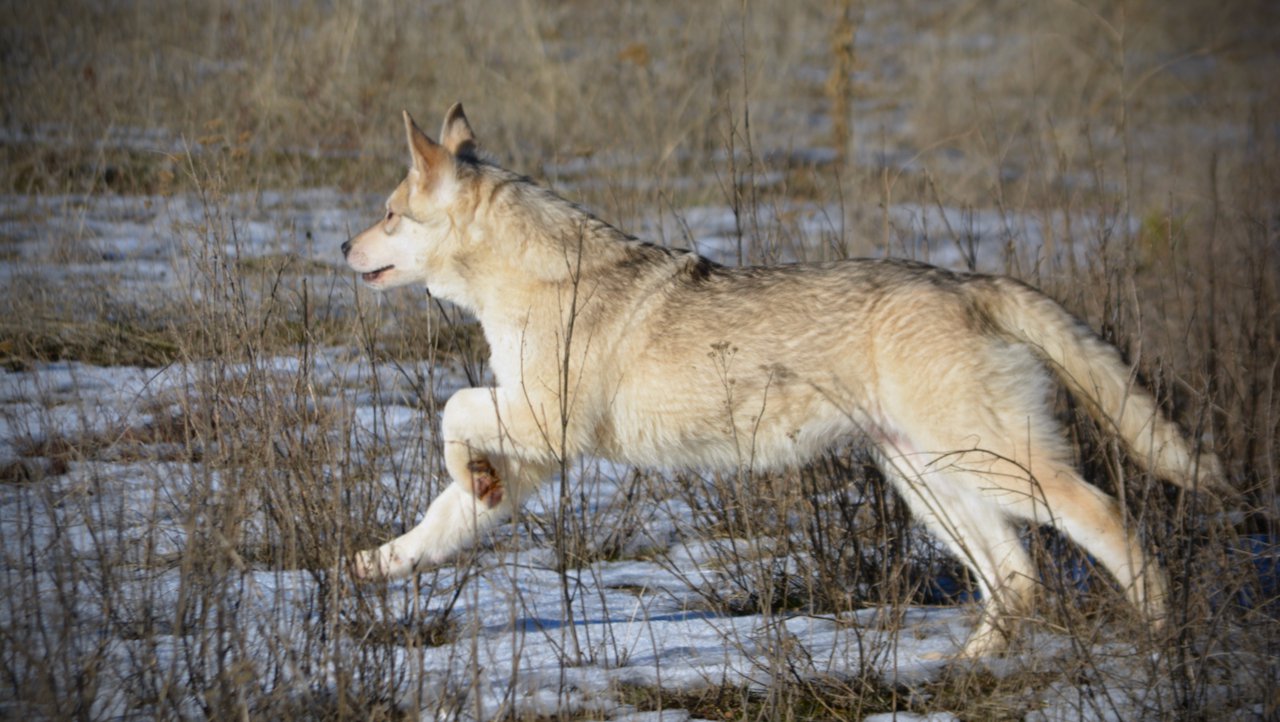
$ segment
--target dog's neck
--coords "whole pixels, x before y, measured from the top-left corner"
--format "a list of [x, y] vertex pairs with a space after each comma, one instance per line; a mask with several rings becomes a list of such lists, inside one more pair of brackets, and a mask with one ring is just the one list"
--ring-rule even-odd
[[470, 203], [469, 222], [464, 231], [468, 237], [458, 258], [459, 264], [473, 273], [484, 271], [502, 274], [504, 284], [528, 282], [553, 285], [570, 284], [625, 263], [635, 242], [621, 231], [573, 203], [527, 178], [496, 167], [486, 165], [475, 169], [481, 177]]

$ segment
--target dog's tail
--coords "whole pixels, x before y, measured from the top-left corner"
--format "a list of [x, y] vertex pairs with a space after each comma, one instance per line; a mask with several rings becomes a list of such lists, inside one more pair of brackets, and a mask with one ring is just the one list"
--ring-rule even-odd
[[1096, 418], [1111, 425], [1141, 463], [1146, 464], [1155, 474], [1187, 489], [1207, 489], [1226, 494], [1232, 493], [1225, 479], [1220, 461], [1212, 451], [1194, 449], [1177, 425], [1162, 414], [1153, 396], [1134, 381], [1133, 373], [1116, 348], [1101, 339], [1053, 300], [1025, 284], [1006, 278], [993, 278], [993, 293], [978, 293], [989, 317], [1003, 332], [1034, 349]]

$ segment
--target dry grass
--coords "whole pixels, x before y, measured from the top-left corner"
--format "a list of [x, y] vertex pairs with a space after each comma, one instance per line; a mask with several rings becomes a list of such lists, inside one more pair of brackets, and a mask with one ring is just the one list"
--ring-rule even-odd
[[[1104, 688], [1126, 664], [1162, 681], [1144, 711], [1157, 718], [1212, 718], [1229, 707], [1276, 714], [1276, 551], [1280, 446], [1280, 194], [1274, 9], [1264, 2], [934, 3], [761, 2], [651, 3], [526, 2], [273, 4], [224, 1], [198, 4], [74, 2], [0, 7], [0, 78], [5, 89], [0, 186], [10, 197], [1, 220], [0, 364], [37, 384], [38, 409], [4, 411], [14, 457], [0, 464], [4, 535], [0, 629], [0, 710], [55, 719], [106, 716], [396, 719], [424, 709], [463, 716], [479, 669], [419, 670], [414, 650], [479, 639], [452, 615], [475, 559], [400, 587], [351, 589], [342, 555], [400, 532], [438, 489], [437, 417], [447, 385], [484, 378], [484, 337], [454, 310], [407, 291], [378, 301], [353, 288], [333, 248], [312, 248], [308, 229], [279, 229], [284, 251], [246, 253], [245, 223], [266, 217], [264, 193], [331, 186], [371, 216], [402, 172], [401, 107], [424, 120], [463, 99], [487, 149], [627, 228], [677, 246], [703, 240], [687, 223], [695, 206], [729, 207], [734, 222], [725, 239], [743, 261], [877, 254], [965, 257], [980, 232], [1000, 268], [1041, 287], [1119, 346], [1166, 409], [1221, 453], [1239, 497], [1219, 505], [1150, 478], [1064, 398], [1062, 407], [1088, 477], [1123, 498], [1126, 511], [1171, 572], [1175, 597], [1168, 632], [1154, 634], [1130, 614], [1108, 581], [1051, 531], [1028, 532], [1046, 585], [1030, 629], [1037, 635], [1066, 631], [1073, 643], [1016, 672], [962, 668], [923, 684], [888, 681], [876, 669], [834, 680], [775, 622], [799, 614], [848, 621], [867, 606], [929, 604], [956, 600], [966, 579], [917, 529], [856, 448], [839, 449], [809, 468], [770, 477], [629, 475], [611, 507], [595, 508], [588, 465], [561, 514], [530, 515], [516, 526], [516, 539], [559, 549], [558, 574], [621, 558], [646, 558], [686, 576], [689, 608], [766, 617], [753, 659], [772, 683], [760, 690], [712, 679], [707, 692], [624, 686], [614, 697], [641, 710], [683, 708], [710, 719], [850, 719], [876, 711], [952, 711], [968, 719], [1023, 719], [1050, 697], [1085, 715], [1130, 709], [1119, 700], [1071, 697], [1073, 689]], [[138, 196], [199, 207], [170, 229], [179, 286], [140, 294], [131, 271], [99, 271], [107, 245], [86, 217], [87, 200]], [[85, 373], [78, 364], [150, 368], [127, 413], [88, 408], [52, 378]], [[655, 510], [686, 507], [695, 526], [679, 540], [703, 544], [717, 583], [681, 570], [672, 544], [647, 537]], [[274, 570], [305, 570], [314, 582], [301, 602], [269, 585]], [[914, 223], [892, 213], [959, 208], [961, 223]], [[246, 628], [237, 615], [266, 607], [278, 625]], [[868, 657], [890, 654], [868, 629]], [[858, 31], [851, 44], [832, 37], [833, 26]], [[404, 407], [426, 421], [395, 426]], [[938, 589], [938, 577], [956, 577], [959, 591]]]

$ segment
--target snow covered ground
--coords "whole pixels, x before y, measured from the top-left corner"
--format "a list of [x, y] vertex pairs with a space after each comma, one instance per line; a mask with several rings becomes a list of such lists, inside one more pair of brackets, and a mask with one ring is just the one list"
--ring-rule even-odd
[[[142, 434], [209, 402], [209, 379], [257, 379], [276, 395], [225, 403], [243, 414], [263, 413], [261, 398], [311, 410], [296, 423], [267, 428], [283, 468], [297, 451], [286, 441], [312, 432], [331, 453], [315, 463], [315, 482], [370, 514], [379, 534], [413, 522], [439, 484], [427, 395], [438, 399], [467, 382], [457, 367], [374, 360], [352, 341], [230, 363], [178, 359], [161, 368], [105, 367], [69, 360], [18, 368], [0, 377], [0, 538], [4, 538], [0, 602], [4, 688], [0, 717], [54, 715], [35, 701], [51, 695], [90, 718], [123, 719], [163, 715], [206, 716], [237, 693], [255, 715], [304, 717], [342, 705], [342, 691], [431, 719], [535, 718], [571, 713], [580, 719], [685, 720], [693, 714], [635, 690], [691, 691], [727, 686], [764, 699], [770, 689], [799, 681], [836, 686], [867, 678], [898, 696], [892, 706], [900, 719], [953, 719], [946, 701], [930, 701], [944, 689], [1018, 689], [1016, 714], [1035, 720], [1168, 718], [1189, 693], [1194, 707], [1220, 709], [1224, 718], [1262, 719], [1266, 685], [1277, 682], [1276, 660], [1253, 655], [1254, 644], [1187, 651], [1222, 656], [1210, 676], [1188, 684], [1169, 675], [1179, 661], [1148, 654], [1118, 626], [1082, 640], [1049, 625], [1027, 624], [1027, 644], [1010, 657], [980, 666], [981, 687], [965, 687], [943, 659], [958, 648], [973, 623], [967, 605], [872, 607], [831, 613], [781, 610], [728, 614], [707, 603], [706, 591], [731, 585], [722, 538], [700, 532], [700, 515], [672, 486], [680, 482], [589, 461], [544, 488], [519, 520], [460, 564], [387, 585], [353, 585], [334, 563], [299, 569], [249, 556], [243, 543], [255, 527], [293, 523], [322, 539], [343, 538], [331, 525], [355, 522], [328, 507], [322, 520], [240, 484], [236, 469], [211, 463], [234, 444], [263, 442], [246, 416], [227, 416], [214, 439], [185, 431]], [[216, 221], [198, 198], [0, 198], [7, 249], [0, 277], [50, 295], [86, 287], [154, 309], [201, 292], [190, 279], [196, 256], [211, 251], [205, 229]], [[234, 239], [216, 235], [213, 250], [229, 259], [292, 258], [304, 264], [318, 303], [352, 308], [357, 290], [340, 266], [339, 243], [366, 223], [378, 201], [319, 191], [226, 198], [217, 208], [233, 219]], [[902, 238], [952, 237], [924, 228], [970, 227], [979, 266], [992, 269], [1005, 242], [1040, 243], [1040, 220], [902, 206], [891, 213]], [[569, 490], [589, 542], [628, 529], [616, 551], [559, 571], [554, 526], [562, 488]], [[684, 221], [704, 252], [728, 258], [732, 219], [724, 208], [691, 210]], [[344, 470], [367, 468], [362, 492], [342, 481]], [[963, 257], [935, 247], [932, 261], [963, 268]], [[241, 492], [252, 495], [239, 518], [224, 512]], [[275, 519], [266, 505], [296, 510]], [[188, 554], [193, 545], [226, 553]], [[820, 227], [824, 208], [807, 215]]]

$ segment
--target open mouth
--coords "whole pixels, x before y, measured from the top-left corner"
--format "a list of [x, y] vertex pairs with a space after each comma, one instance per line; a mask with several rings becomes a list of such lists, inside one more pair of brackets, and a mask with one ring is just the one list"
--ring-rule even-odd
[[363, 281], [367, 283], [372, 283], [376, 281], [384, 274], [394, 268], [394, 265], [389, 265], [370, 272], [363, 273], [362, 276]]

